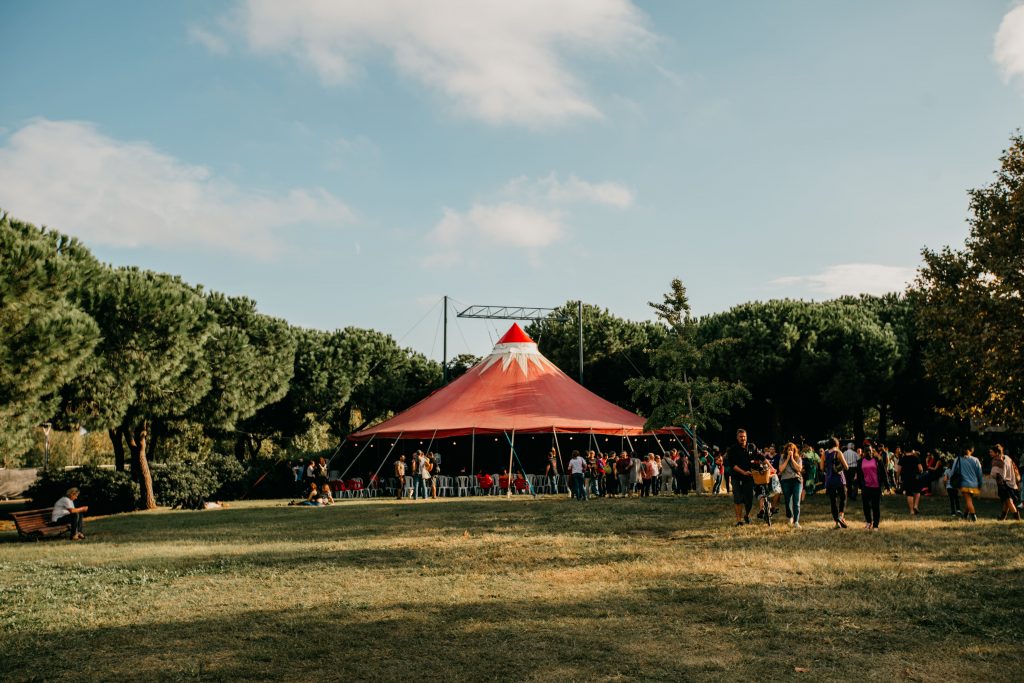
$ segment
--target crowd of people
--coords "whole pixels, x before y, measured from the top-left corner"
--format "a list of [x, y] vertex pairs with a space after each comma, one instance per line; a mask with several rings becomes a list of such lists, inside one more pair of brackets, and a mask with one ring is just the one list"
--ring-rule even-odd
[[[481, 471], [472, 476], [463, 469], [458, 474], [475, 478], [472, 494], [507, 493], [566, 493], [579, 502], [606, 497], [648, 497], [669, 494], [686, 495], [710, 477], [711, 494], [729, 493], [733, 499], [736, 526], [747, 525], [756, 502], [759, 516], [770, 514], [784, 510], [788, 523], [799, 528], [802, 501], [821, 491], [829, 498], [834, 529], [848, 529], [847, 509], [860, 498], [866, 530], [878, 530], [881, 520], [881, 498], [886, 492], [905, 496], [909, 515], [920, 515], [920, 497], [947, 494], [950, 516], [977, 521], [974, 499], [982, 492], [983, 466], [970, 448], [953, 458], [894, 447], [866, 440], [859, 446], [850, 441], [844, 448], [836, 437], [812, 444], [789, 442], [777, 450], [773, 444], [761, 450], [748, 440], [746, 430], [739, 429], [734, 444], [721, 451], [718, 447], [703, 448], [694, 462], [688, 453], [675, 449], [661, 453], [573, 451], [563, 468], [558, 450], [551, 448], [541, 478], [506, 470], [494, 475]], [[439, 453], [417, 450], [407, 459], [404, 454], [395, 459], [388, 487], [398, 499], [437, 498], [442, 459]], [[339, 490], [363, 488], [363, 480], [329, 481], [329, 462], [323, 457], [293, 467], [301, 498], [292, 504], [317, 506], [332, 505]], [[1020, 519], [1021, 478], [1019, 465], [997, 443], [989, 450], [990, 476], [995, 480], [1002, 507], [999, 519]], [[379, 491], [382, 484], [376, 473], [369, 473], [366, 487]]]
[[[950, 504], [950, 516], [978, 521], [973, 499], [980, 495], [983, 481], [983, 467], [971, 448], [966, 448], [962, 454], [944, 458], [929, 452], [923, 459], [917, 450], [888, 449], [885, 445], [867, 440], [858, 448], [852, 441], [842, 450], [838, 438], [832, 438], [820, 443], [817, 449], [807, 444], [786, 443], [779, 453], [772, 445], [762, 450], [748, 442], [746, 431], [741, 429], [736, 433], [736, 442], [726, 450], [721, 466], [733, 495], [736, 526], [748, 524], [756, 496], [767, 498], [773, 509], [778, 507], [779, 498], [784, 497], [786, 517], [791, 525], [800, 526], [800, 504], [807, 494], [823, 489], [829, 498], [834, 529], [847, 529], [846, 506], [861, 497], [865, 530], [878, 530], [881, 516], [880, 503], [882, 494], [889, 491], [905, 497], [911, 517], [919, 515], [921, 495], [934, 495], [935, 486], [943, 486]], [[1001, 520], [1011, 517], [1020, 521], [1020, 469], [999, 443], [990, 447], [991, 477], [995, 480], [1002, 505]], [[764, 473], [765, 484], [755, 493], [756, 473]]]

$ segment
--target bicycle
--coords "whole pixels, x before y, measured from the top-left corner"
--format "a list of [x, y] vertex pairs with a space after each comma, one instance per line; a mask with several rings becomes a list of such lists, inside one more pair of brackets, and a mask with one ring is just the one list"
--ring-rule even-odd
[[770, 468], [765, 467], [763, 470], [758, 469], [754, 469], [751, 473], [754, 485], [754, 495], [760, 500], [760, 504], [758, 517], [763, 519], [769, 527], [772, 525], [772, 513], [770, 497], [771, 493], [770, 489], [771, 473]]

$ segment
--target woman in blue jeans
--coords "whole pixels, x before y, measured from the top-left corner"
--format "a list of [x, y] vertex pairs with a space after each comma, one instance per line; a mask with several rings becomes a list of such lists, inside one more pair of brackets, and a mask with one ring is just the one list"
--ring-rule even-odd
[[783, 447], [779, 462], [778, 474], [782, 490], [787, 516], [794, 527], [799, 527], [801, 489], [803, 485], [802, 474], [803, 467], [802, 458], [796, 445], [790, 442]]

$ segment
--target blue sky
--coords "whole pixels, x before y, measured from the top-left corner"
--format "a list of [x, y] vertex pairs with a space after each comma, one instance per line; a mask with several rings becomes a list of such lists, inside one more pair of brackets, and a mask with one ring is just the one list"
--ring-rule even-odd
[[[921, 246], [960, 245], [967, 233], [967, 189], [987, 182], [1024, 109], [1024, 9], [1009, 1], [787, 2], [464, 1], [87, 3], [56, 2], [0, 4], [0, 206], [19, 217], [77, 235], [106, 261], [172, 272], [209, 288], [253, 297], [263, 311], [297, 324], [327, 329], [356, 325], [381, 329], [439, 359], [438, 301], [444, 293], [463, 303], [552, 306], [577, 297], [630, 318], [650, 318], [646, 302], [659, 297], [674, 276], [684, 279], [698, 314], [718, 311], [748, 300], [784, 297], [816, 298], [900, 288], [919, 263]], [[465, 320], [451, 327], [449, 349], [484, 354], [502, 324]]]

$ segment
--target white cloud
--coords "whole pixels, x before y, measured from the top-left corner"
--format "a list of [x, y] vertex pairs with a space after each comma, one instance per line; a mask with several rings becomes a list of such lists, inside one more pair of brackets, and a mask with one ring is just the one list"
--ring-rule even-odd
[[1024, 76], [1024, 5], [1018, 5], [1004, 16], [995, 37], [995, 44], [993, 57], [1003, 73], [1004, 78], [1008, 81], [1016, 77]]
[[564, 182], [553, 171], [546, 176], [534, 179], [523, 176], [509, 181], [488, 201], [476, 202], [466, 212], [445, 208], [441, 219], [428, 234], [428, 242], [440, 250], [426, 256], [425, 263], [434, 266], [452, 266], [460, 260], [463, 253], [498, 248], [526, 250], [531, 263], [538, 264], [540, 250], [565, 238], [570, 233], [566, 221], [570, 217], [567, 210], [570, 205], [591, 204], [625, 208], [632, 204], [634, 195], [629, 188], [614, 182], [592, 183], [572, 175]]
[[868, 294], [876, 295], [903, 291], [916, 275], [916, 268], [865, 263], [831, 265], [819, 273], [811, 275], [779, 277], [771, 282], [776, 285], [797, 286], [809, 290], [812, 295], [820, 295], [831, 298], [847, 295]]
[[90, 243], [121, 247], [164, 246], [205, 246], [267, 257], [280, 247], [275, 234], [283, 228], [307, 225], [329, 226], [350, 221], [353, 214], [343, 202], [322, 188], [295, 188], [282, 197], [244, 189], [213, 175], [207, 168], [184, 163], [142, 142], [123, 142], [101, 134], [92, 123], [38, 119], [12, 134], [0, 151], [0, 206], [18, 217], [71, 233]]
[[460, 112], [492, 124], [519, 124], [535, 127], [560, 123], [571, 119], [600, 117], [600, 112], [587, 95], [585, 87], [566, 64], [566, 56], [595, 55], [608, 58], [651, 41], [644, 15], [628, 0], [471, 0], [378, 0], [366, 3], [360, 0], [247, 0], [234, 12], [230, 22], [256, 53], [289, 55], [315, 71], [326, 85], [350, 83], [360, 71], [360, 60], [373, 51], [389, 52], [398, 71], [449, 98]]
[[527, 198], [535, 202], [543, 202], [555, 204], [580, 203], [594, 203], [620, 208], [627, 208], [633, 204], [634, 192], [620, 183], [610, 182], [591, 183], [571, 174], [565, 182], [561, 181], [555, 173], [551, 172], [548, 176], [534, 180], [524, 177], [512, 180], [505, 186], [504, 191], [509, 196]]
[[206, 29], [197, 25], [190, 25], [187, 30], [187, 35], [190, 40], [201, 45], [213, 54], [226, 54], [229, 50], [229, 46], [225, 37], [221, 34]]
[[510, 203], [491, 205], [476, 204], [468, 212], [460, 212], [445, 208], [443, 217], [430, 234], [433, 240], [442, 245], [451, 246], [463, 243], [500, 247], [529, 248], [545, 247], [560, 239], [564, 233], [564, 227], [557, 213], [538, 209], [530, 206]]

